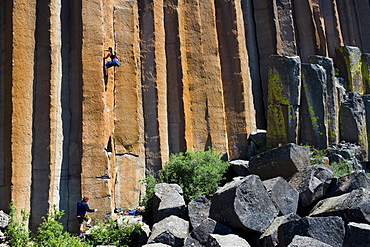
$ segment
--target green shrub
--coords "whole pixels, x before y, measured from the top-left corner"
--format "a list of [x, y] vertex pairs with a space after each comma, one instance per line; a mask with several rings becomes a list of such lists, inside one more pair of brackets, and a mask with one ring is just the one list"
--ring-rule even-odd
[[133, 246], [137, 246], [137, 244], [134, 237], [139, 235], [141, 232], [141, 224], [137, 224], [129, 225], [126, 221], [121, 225], [116, 221], [110, 220], [106, 223], [98, 222], [91, 230], [91, 234], [86, 241], [94, 246], [99, 245], [115, 245], [116, 247], [123, 246], [121, 247]]
[[334, 162], [330, 165], [333, 167], [334, 175], [334, 177], [341, 177], [351, 173], [352, 171], [348, 165], [349, 164], [345, 161], [342, 160], [338, 162]]
[[91, 246], [82, 242], [78, 239], [73, 237], [69, 232], [63, 232], [63, 225], [59, 221], [65, 212], [61, 211], [58, 211], [55, 204], [52, 209], [45, 219], [43, 216], [43, 221], [38, 228], [35, 240], [35, 246], [46, 247], [63, 247], [72, 246], [76, 247], [83, 246]]
[[17, 220], [16, 217], [16, 208], [13, 201], [9, 204], [10, 213], [9, 214], [10, 218], [9, 223], [7, 227], [5, 232], [8, 237], [9, 237], [11, 246], [16, 247], [22, 247], [31, 246], [31, 241], [30, 232], [28, 229], [27, 224], [29, 217], [29, 213], [26, 213], [24, 209], [21, 210], [21, 217], [22, 217], [21, 221]]
[[173, 183], [177, 184], [183, 189], [184, 195], [184, 199], [188, 202], [192, 200], [200, 194], [209, 195], [215, 192], [220, 184], [221, 180], [224, 179], [224, 175], [230, 164], [221, 160], [220, 158], [220, 154], [215, 154], [213, 149], [206, 151], [189, 151], [184, 153], [172, 154], [167, 164], [160, 172], [158, 182]]

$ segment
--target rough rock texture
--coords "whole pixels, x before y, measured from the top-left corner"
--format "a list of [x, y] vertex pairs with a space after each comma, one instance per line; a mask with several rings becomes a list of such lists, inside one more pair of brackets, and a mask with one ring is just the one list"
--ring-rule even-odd
[[10, 216], [5, 213], [2, 211], [0, 211], [0, 228], [4, 228], [9, 224]]
[[[278, 212], [267, 191], [265, 190], [261, 180], [255, 175], [250, 175], [242, 179], [236, 180], [227, 184], [215, 192], [212, 199], [210, 214], [210, 218], [211, 218], [224, 225], [234, 229], [251, 230], [261, 232], [265, 229], [278, 214]], [[260, 219], [258, 222], [252, 221], [256, 218]]]
[[350, 222], [365, 223], [370, 223], [370, 210], [369, 206], [370, 194], [369, 190], [363, 189], [361, 189], [352, 191], [352, 192], [344, 194], [340, 196], [327, 198], [317, 203], [308, 216], [340, 216], [346, 223]]
[[304, 236], [296, 235], [288, 246], [289, 247], [328, 247], [333, 246], [328, 244], [327, 244], [313, 238]]
[[205, 196], [201, 195], [199, 195], [193, 200], [188, 204], [188, 214], [190, 223], [193, 228], [195, 228], [202, 223], [202, 221], [208, 218], [210, 209], [211, 201], [206, 198]]
[[365, 106], [361, 96], [355, 92], [350, 92], [347, 96], [345, 101], [341, 105], [340, 109], [341, 113], [340, 118], [340, 128], [341, 138], [345, 141], [352, 143], [357, 143], [361, 148], [362, 155], [360, 161], [364, 162], [368, 161], [368, 155], [369, 155], [367, 134], [366, 125], [366, 117]]
[[316, 165], [312, 166], [309, 166], [293, 175], [289, 180], [289, 184], [293, 186], [299, 193], [299, 203], [304, 207], [308, 206], [316, 202], [325, 196], [326, 192], [330, 185], [333, 178], [333, 169], [331, 166], [323, 165]]
[[189, 233], [189, 222], [182, 219], [176, 216], [170, 216], [153, 225], [152, 232], [148, 240], [148, 244], [151, 243], [160, 243], [167, 244], [171, 246], [176, 246], [178, 247], [183, 246], [184, 239], [186, 238]]
[[155, 185], [154, 191], [153, 202], [153, 213], [154, 219], [153, 217], [154, 222], [158, 222], [171, 215], [175, 215], [181, 218], [185, 218], [186, 207], [184, 199], [182, 194], [183, 192], [180, 186], [176, 184], [159, 183]]
[[256, 174], [263, 180], [272, 178], [280, 176], [286, 179], [293, 175], [296, 172], [303, 169], [310, 164], [309, 161], [309, 155], [307, 149], [301, 146], [290, 143], [278, 148], [273, 149], [254, 156], [250, 160], [248, 169], [251, 174]]
[[299, 111], [301, 92], [301, 73], [300, 58], [296, 56], [294, 57], [272, 55], [269, 60], [269, 68], [268, 73], [269, 77], [268, 84], [268, 98], [267, 121], [267, 145], [271, 147], [276, 147], [280, 144], [293, 143], [298, 143], [298, 129]]
[[[287, 142], [279, 136], [292, 138], [298, 144], [296, 123], [298, 118], [297, 93], [291, 94], [296, 102], [277, 102], [272, 110], [279, 112], [276, 117], [268, 118], [269, 77], [269, 60], [271, 55], [294, 56], [293, 60], [309, 61], [308, 56], [319, 55], [333, 59], [341, 75], [352, 76], [353, 90], [357, 91], [361, 75], [367, 85], [366, 65], [362, 66], [362, 75], [358, 73], [360, 53], [370, 53], [370, 2], [362, 0], [303, 1], [277, 0], [192, 0], [186, 1], [164, 0], [13, 0], [0, 2], [0, 208], [7, 212], [9, 203], [13, 199], [17, 208], [22, 208], [31, 213], [30, 226], [34, 230], [53, 204], [65, 212], [62, 222], [68, 231], [79, 231], [75, 215], [76, 203], [85, 195], [90, 196], [91, 207], [100, 209], [92, 218], [99, 218], [119, 207], [135, 208], [144, 194], [144, 187], [140, 180], [151, 174], [156, 175], [171, 154], [193, 149], [201, 150], [212, 147], [226, 159], [246, 159], [250, 133], [258, 128], [270, 130], [269, 136], [275, 135], [274, 144]], [[103, 74], [103, 58], [109, 45], [116, 51], [122, 66], [110, 69], [107, 78]], [[342, 53], [335, 53], [335, 47], [358, 47], [353, 62], [343, 64]], [[288, 87], [297, 89], [299, 81]], [[279, 124], [271, 126], [274, 121]]]
[[318, 149], [326, 149], [328, 145], [328, 128], [327, 83], [326, 72], [322, 66], [314, 64], [301, 64], [302, 76], [302, 98], [300, 110], [300, 142], [304, 144], [316, 147]]
[[344, 247], [367, 246], [368, 246], [370, 242], [370, 225], [368, 224], [359, 223], [349, 222], [346, 228], [346, 232], [344, 241], [343, 246]]
[[264, 186], [269, 193], [271, 198], [279, 210], [281, 215], [285, 215], [298, 212], [297, 211], [299, 198], [299, 194], [297, 190], [292, 186], [284, 179], [281, 177], [278, 177], [263, 181]]
[[350, 174], [343, 176], [339, 178], [333, 178], [333, 180], [327, 192], [327, 196], [329, 197], [338, 196], [358, 189], [363, 188], [370, 190], [370, 179], [363, 170], [359, 171], [355, 171]]
[[210, 235], [207, 242], [206, 247], [250, 247], [249, 243], [244, 239], [238, 236], [233, 234], [223, 235], [214, 234], [210, 234]]

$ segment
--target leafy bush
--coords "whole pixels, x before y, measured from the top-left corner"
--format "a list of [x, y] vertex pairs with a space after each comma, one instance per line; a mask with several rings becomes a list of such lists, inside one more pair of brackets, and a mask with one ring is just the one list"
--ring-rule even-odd
[[215, 154], [213, 149], [206, 151], [189, 151], [184, 153], [172, 154], [166, 166], [160, 171], [159, 178], [159, 182], [174, 183], [180, 185], [183, 190], [185, 200], [189, 202], [200, 194], [207, 195], [214, 193], [217, 189], [226, 171], [230, 164], [221, 160], [220, 158], [220, 154]]
[[46, 247], [62, 247], [73, 246], [77, 247], [82, 246], [90, 246], [84, 243], [70, 235], [71, 234], [67, 232], [63, 232], [63, 225], [59, 221], [65, 212], [61, 211], [58, 211], [55, 204], [50, 212], [47, 216], [47, 218], [43, 217], [43, 221], [39, 227], [36, 235], [35, 242], [35, 246]]
[[98, 222], [91, 230], [91, 234], [86, 241], [94, 246], [99, 245], [114, 245], [118, 247], [120, 246], [124, 247], [129, 246], [137, 246], [133, 238], [141, 233], [141, 225], [137, 224], [129, 225], [126, 221], [121, 225], [116, 221], [110, 220], [105, 224]]
[[352, 171], [350, 167], [348, 165], [346, 161], [341, 160], [340, 162], [333, 162], [331, 165], [333, 168], [334, 173], [334, 177], [341, 177], [351, 173]]
[[176, 183], [183, 189], [184, 195], [184, 199], [188, 202], [192, 200], [200, 194], [209, 195], [215, 192], [223, 178], [224, 180], [224, 175], [230, 165], [228, 162], [225, 162], [220, 159], [220, 154], [216, 154], [213, 149], [206, 151], [189, 151], [184, 153], [172, 154], [171, 155], [166, 165], [159, 173], [159, 178], [155, 180], [154, 176], [149, 176], [142, 180], [146, 186], [146, 197], [141, 201], [141, 205], [146, 207], [146, 212], [150, 211], [154, 194], [154, 188], [157, 183]]
[[17, 220], [16, 217], [16, 208], [13, 201], [12, 200], [9, 206], [10, 212], [9, 214], [10, 218], [9, 223], [7, 227], [5, 232], [8, 237], [9, 237], [11, 246], [16, 247], [22, 247], [31, 246], [31, 241], [30, 232], [28, 229], [27, 224], [29, 217], [29, 213], [26, 213], [24, 209], [21, 210], [21, 217], [22, 217], [21, 221]]

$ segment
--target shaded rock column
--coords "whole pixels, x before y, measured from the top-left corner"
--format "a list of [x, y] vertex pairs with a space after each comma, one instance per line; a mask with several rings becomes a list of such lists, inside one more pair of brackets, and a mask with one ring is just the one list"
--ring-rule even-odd
[[168, 159], [168, 133], [167, 110], [167, 97], [166, 74], [166, 60], [164, 44], [165, 44], [165, 39], [163, 15], [163, 1], [149, 0], [139, 2], [140, 14], [141, 43], [142, 69], [142, 89], [145, 136], [145, 145], [146, 169], [147, 174], [155, 173], [159, 171]]
[[364, 162], [368, 161], [368, 145], [366, 125], [366, 119], [365, 106], [363, 101], [361, 97], [358, 93], [354, 92], [350, 92], [347, 96], [346, 100], [342, 104], [340, 108], [340, 135], [342, 140], [353, 143], [357, 143], [361, 148], [362, 156], [361, 154], [360, 161]]
[[364, 87], [365, 93], [368, 94], [370, 93], [370, 53], [363, 53], [361, 59], [362, 72], [362, 76]]
[[328, 145], [327, 111], [327, 107], [326, 100], [327, 96], [326, 91], [326, 76], [325, 71], [322, 66], [311, 64], [302, 64], [302, 100], [300, 110], [300, 143], [311, 145], [318, 149], [326, 149]]
[[242, 158], [246, 159], [246, 152], [247, 140], [250, 133], [256, 129], [255, 114], [252, 91], [251, 82], [248, 69], [248, 56], [245, 44], [245, 37], [244, 32], [241, 6], [239, 1], [234, 1], [216, 0], [217, 27], [220, 50], [224, 97], [226, 116], [226, 120], [228, 143], [229, 159]]
[[291, 57], [274, 55], [270, 57], [269, 80], [269, 92], [268, 103], [269, 101], [267, 116], [268, 121], [267, 132], [267, 145], [274, 148], [280, 144], [293, 143], [297, 143], [298, 139], [298, 122], [300, 101], [301, 73], [300, 57]]
[[320, 7], [323, 19], [324, 19], [325, 27], [325, 31], [327, 39], [326, 39], [329, 57], [335, 58], [335, 48], [339, 46], [343, 46], [344, 45], [339, 17], [338, 11], [337, 8], [337, 0], [320, 0]]
[[[368, 145], [369, 148], [370, 146], [370, 142], [369, 144], [370, 138], [370, 94], [365, 94], [367, 95], [363, 95], [362, 97], [364, 104], [365, 109], [366, 129]], [[370, 150], [368, 150], [368, 153], [370, 153]]]
[[328, 119], [328, 138], [329, 144], [334, 144], [338, 143], [339, 139], [339, 114], [338, 97], [338, 93], [336, 87], [336, 81], [333, 60], [330, 58], [319, 56], [309, 56], [309, 62], [313, 64], [317, 64], [322, 66], [325, 70], [326, 74], [326, 100]]
[[214, 147], [216, 152], [228, 153], [225, 119], [225, 112], [222, 86], [220, 62], [216, 30], [215, 9], [213, 1], [206, 1], [191, 0], [187, 1], [179, 1], [179, 29], [181, 61], [181, 65], [183, 76], [182, 82], [184, 88], [183, 92], [185, 115], [185, 136], [187, 147], [197, 150], [203, 150], [209, 147]]
[[99, 211], [92, 216], [100, 218], [107, 213], [112, 211], [113, 207], [113, 197], [114, 175], [115, 167], [111, 167], [106, 149], [110, 133], [109, 122], [114, 120], [109, 118], [109, 105], [104, 100], [104, 89], [105, 87], [102, 66], [104, 31], [103, 33], [103, 7], [101, 0], [95, 0], [91, 1], [82, 1], [82, 67], [82, 88], [83, 92], [82, 111], [82, 156], [81, 165], [82, 169], [81, 178], [81, 194], [90, 196], [90, 206], [93, 208], [99, 208]]
[[144, 125], [142, 109], [142, 98], [140, 76], [140, 70], [136, 68], [140, 67], [140, 50], [138, 20], [138, 6], [137, 1], [122, 1], [114, 0], [114, 31], [116, 46], [121, 64], [116, 70], [114, 83], [115, 87], [114, 97], [114, 116], [115, 120], [114, 125], [114, 150], [117, 168], [115, 188], [115, 208], [121, 207], [132, 208], [137, 207], [142, 189], [142, 184], [138, 181], [145, 176], [144, 130]]
[[340, 76], [343, 77], [346, 82], [349, 91], [357, 92], [363, 94], [365, 90], [362, 79], [362, 75], [361, 71], [362, 67], [361, 62], [361, 50], [357, 47], [346, 46], [336, 47], [336, 63], [339, 70]]
[[264, 97], [264, 102], [265, 106], [268, 106], [268, 86], [269, 56], [276, 54], [289, 56], [293, 56], [297, 55], [297, 51], [294, 26], [292, 13], [293, 9], [291, 0], [275, 1], [277, 0], [261, 0], [253, 2], [255, 21], [257, 33], [258, 51], [260, 55], [260, 71], [262, 82], [262, 86]]
[[[33, 109], [33, 91], [34, 71], [33, 64], [34, 60], [35, 42], [34, 38], [36, 15], [36, 1], [22, 0], [14, 0], [12, 7], [10, 4], [5, 7], [10, 8], [12, 17], [10, 26], [12, 34], [12, 48], [6, 52], [11, 52], [11, 60], [6, 63], [12, 63], [9, 73], [5, 73], [11, 77], [6, 78], [7, 83], [6, 88], [6, 92], [10, 94], [11, 98], [7, 107], [11, 113], [7, 116], [11, 119], [9, 130], [10, 146], [8, 150], [11, 154], [8, 161], [11, 166], [11, 197], [14, 201], [15, 206], [19, 209], [24, 209], [28, 212], [30, 211], [31, 182], [32, 174], [31, 164], [32, 160], [32, 145], [33, 141], [32, 137]], [[18, 214], [20, 215], [20, 210], [18, 210]], [[10, 20], [9, 16], [6, 20]], [[7, 87], [10, 87], [8, 92]]]

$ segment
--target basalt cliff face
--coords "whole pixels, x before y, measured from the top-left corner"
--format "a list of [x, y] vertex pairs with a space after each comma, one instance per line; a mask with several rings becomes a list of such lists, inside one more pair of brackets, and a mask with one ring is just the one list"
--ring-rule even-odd
[[[308, 62], [309, 55], [319, 55], [332, 58], [336, 62], [336, 46], [358, 46], [363, 53], [370, 52], [370, 2], [365, 0], [110, 0], [1, 0], [0, 6], [0, 209], [6, 210], [12, 199], [16, 206], [31, 212], [30, 225], [34, 230], [53, 203], [65, 211], [64, 222], [68, 230], [76, 230], [75, 208], [82, 195], [91, 196], [90, 206], [100, 210], [94, 216], [101, 217], [116, 207], [136, 208], [144, 189], [139, 180], [159, 170], [173, 153], [210, 147], [224, 154], [225, 159], [245, 158], [250, 133], [258, 128], [267, 129], [267, 96], [269, 59], [271, 55], [299, 56], [302, 62]], [[104, 77], [103, 58], [109, 45], [117, 51], [122, 66], [109, 69], [108, 77]]]

